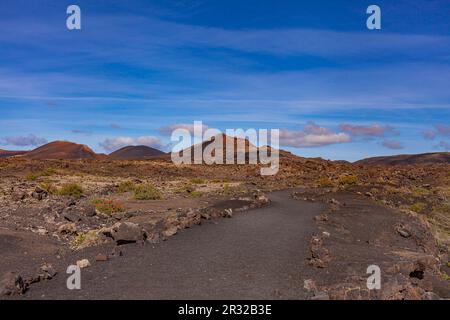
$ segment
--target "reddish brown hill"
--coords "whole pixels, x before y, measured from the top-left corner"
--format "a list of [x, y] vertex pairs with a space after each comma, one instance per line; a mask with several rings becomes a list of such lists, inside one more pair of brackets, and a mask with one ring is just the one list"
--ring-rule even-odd
[[28, 151], [13, 151], [0, 149], [0, 158], [3, 157], [9, 157], [13, 156], [22, 155], [26, 154]]
[[166, 155], [165, 153], [157, 149], [146, 146], [128, 146], [120, 149], [116, 151], [111, 153], [107, 158], [109, 160], [137, 160], [150, 159]]
[[66, 141], [53, 141], [55, 142], [48, 143], [25, 154], [24, 157], [28, 158], [37, 159], [68, 159], [66, 160], [75, 159], [97, 159], [100, 157], [95, 152], [85, 145], [78, 144]]
[[[234, 158], [236, 159], [238, 152], [244, 153], [246, 161], [248, 161], [249, 153], [252, 152], [265, 151], [270, 153], [273, 148], [267, 146], [263, 146], [259, 148], [254, 145], [247, 139], [232, 137], [222, 134], [223, 142], [223, 151], [224, 163], [225, 161], [227, 148], [227, 144], [230, 140], [233, 142]], [[194, 159], [195, 150], [199, 148], [202, 152], [211, 144], [212, 144], [217, 137], [221, 135], [214, 137], [210, 140], [197, 144], [183, 150], [178, 154], [182, 155], [191, 152], [191, 159]], [[289, 152], [283, 150], [279, 150], [279, 157], [297, 157]]]

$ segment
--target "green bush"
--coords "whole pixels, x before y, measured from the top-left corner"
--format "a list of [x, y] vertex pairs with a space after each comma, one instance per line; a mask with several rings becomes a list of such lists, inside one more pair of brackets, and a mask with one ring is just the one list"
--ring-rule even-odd
[[333, 183], [329, 177], [325, 176], [318, 178], [317, 182], [316, 182], [318, 187], [333, 187]]
[[47, 180], [40, 183], [39, 187], [45, 190], [46, 191], [50, 194], [56, 194], [58, 193], [58, 189], [53, 185], [53, 182]]
[[129, 181], [124, 181], [119, 184], [117, 190], [117, 192], [122, 193], [131, 192], [135, 190], [136, 186], [136, 185], [133, 181], [127, 180]]
[[83, 195], [83, 188], [79, 185], [75, 183], [64, 184], [58, 191], [58, 194], [62, 196], [66, 196], [71, 197], [78, 199]]
[[339, 184], [342, 185], [356, 185], [358, 182], [359, 181], [357, 176], [353, 175], [347, 175], [349, 176], [344, 176], [339, 179]]
[[145, 185], [139, 185], [135, 187], [134, 192], [134, 198], [137, 200], [157, 200], [162, 199], [162, 195], [160, 191], [152, 185], [148, 184], [143, 184]]

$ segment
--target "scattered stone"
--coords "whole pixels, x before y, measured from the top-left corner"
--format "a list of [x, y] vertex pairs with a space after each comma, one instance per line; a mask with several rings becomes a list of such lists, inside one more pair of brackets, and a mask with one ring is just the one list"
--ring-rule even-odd
[[67, 223], [62, 225], [58, 228], [58, 232], [61, 234], [77, 234], [77, 228], [75, 223]]
[[39, 272], [39, 279], [44, 280], [49, 280], [56, 276], [57, 272], [53, 267], [51, 264], [46, 264], [48, 263], [41, 265]]
[[304, 289], [306, 289], [308, 291], [315, 291], [317, 288], [315, 282], [311, 279], [306, 279], [308, 280], [304, 280]]
[[20, 201], [24, 200], [27, 196], [28, 195], [24, 192], [14, 192], [12, 195], [12, 200], [15, 201]]
[[88, 259], [81, 259], [83, 260], [78, 260], [76, 263], [77, 266], [82, 269], [91, 266], [91, 265]]
[[329, 220], [328, 215], [324, 214], [320, 214], [322, 215], [316, 215], [314, 218], [315, 221], [325, 222]]
[[398, 226], [397, 226], [396, 230], [402, 237], [407, 238], [411, 237], [411, 234], [404, 226], [400, 225]]
[[112, 236], [114, 240], [115, 240], [117, 244], [123, 244], [135, 242], [139, 241], [144, 239], [144, 233], [141, 227], [135, 223], [127, 222], [120, 222], [115, 224], [112, 228]]
[[309, 259], [309, 264], [315, 267], [320, 268], [325, 268], [330, 260], [330, 256], [329, 251], [328, 249], [324, 248], [322, 238], [318, 236], [313, 236], [310, 242], [310, 248], [311, 256]]
[[370, 192], [365, 192], [365, 196], [369, 197], [373, 197], [373, 194]]
[[425, 300], [439, 300], [441, 299], [438, 295], [433, 292], [426, 292], [422, 295], [422, 299]]
[[[80, 214], [79, 216], [73, 209], [66, 209], [63, 213], [63, 217], [67, 220], [71, 222], [77, 222], [81, 220]], [[68, 207], [71, 208], [73, 207]]]
[[48, 234], [48, 230], [47, 230], [44, 228], [38, 228], [36, 232], [38, 234], [43, 236]]
[[167, 238], [172, 236], [176, 234], [177, 234], [178, 230], [179, 229], [175, 226], [172, 226], [162, 232], [163, 236]]
[[233, 215], [233, 210], [230, 208], [226, 209], [224, 211], [224, 217], [226, 217], [231, 218]]
[[329, 294], [326, 292], [320, 292], [316, 293], [312, 298], [311, 296], [311, 300], [330, 300]]
[[159, 243], [161, 239], [160, 234], [161, 233], [155, 232], [150, 232], [152, 233], [147, 233], [147, 241], [153, 244]]
[[0, 296], [4, 296], [19, 295], [24, 293], [26, 289], [26, 287], [23, 280], [21, 276], [13, 272], [9, 272], [5, 274], [0, 282]]
[[96, 256], [95, 260], [99, 262], [103, 262], [108, 260], [108, 256], [104, 254], [100, 253]]
[[328, 203], [336, 205], [340, 205], [340, 202], [333, 198], [332, 198], [328, 200]]

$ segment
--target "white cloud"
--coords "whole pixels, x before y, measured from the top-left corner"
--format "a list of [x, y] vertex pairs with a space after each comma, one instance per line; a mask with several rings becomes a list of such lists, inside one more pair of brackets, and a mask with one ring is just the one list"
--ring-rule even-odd
[[130, 137], [125, 137], [121, 137], [109, 138], [105, 140], [99, 144], [102, 148], [109, 152], [111, 152], [127, 146], [135, 146], [142, 145], [157, 148], [162, 148], [161, 140], [159, 138], [152, 136]]
[[333, 144], [349, 142], [351, 140], [349, 135], [345, 133], [335, 133], [331, 130], [327, 128], [321, 127], [313, 123], [309, 123], [304, 129], [303, 131], [293, 131], [285, 129], [280, 130], [280, 145], [294, 147], [298, 148], [305, 147], [315, 147]]

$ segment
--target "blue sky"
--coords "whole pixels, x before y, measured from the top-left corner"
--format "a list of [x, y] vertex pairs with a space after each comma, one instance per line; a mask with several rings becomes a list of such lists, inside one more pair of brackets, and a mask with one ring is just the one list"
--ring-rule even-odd
[[[282, 128], [281, 147], [302, 156], [355, 160], [370, 156], [409, 153], [448, 151], [450, 140], [450, 2], [441, 0], [403, 1], [352, 1], [346, 0], [320, 1], [200, 1], [102, 1], [47, 1], [1, 0], [0, 8], [0, 149], [29, 149], [48, 141], [64, 139], [86, 144], [99, 152], [110, 152], [126, 143], [151, 145], [163, 148], [170, 142], [166, 128], [201, 120], [207, 126], [224, 130], [228, 128]], [[71, 4], [79, 5], [82, 15], [82, 30], [69, 31], [66, 27], [66, 7]], [[373, 3], [381, 7], [382, 14], [382, 30], [366, 29], [366, 8]]]

